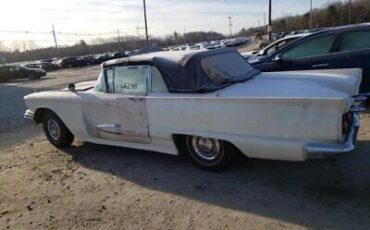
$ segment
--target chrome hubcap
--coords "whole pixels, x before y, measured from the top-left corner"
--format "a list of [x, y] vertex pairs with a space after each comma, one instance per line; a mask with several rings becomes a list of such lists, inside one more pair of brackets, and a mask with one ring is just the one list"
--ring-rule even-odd
[[51, 138], [56, 141], [59, 139], [60, 135], [60, 129], [59, 125], [55, 120], [51, 119], [49, 119], [47, 123], [48, 132], [49, 132]]
[[191, 143], [194, 150], [197, 155], [202, 158], [206, 160], [214, 160], [220, 153], [221, 148], [220, 141], [216, 139], [207, 138], [201, 137], [193, 137]]

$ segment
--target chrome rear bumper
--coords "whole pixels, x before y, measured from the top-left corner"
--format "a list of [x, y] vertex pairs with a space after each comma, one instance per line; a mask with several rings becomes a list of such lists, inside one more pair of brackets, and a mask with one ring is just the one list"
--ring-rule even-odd
[[347, 154], [348, 153], [355, 149], [354, 148], [360, 124], [360, 117], [358, 113], [353, 113], [350, 129], [345, 138], [344, 142], [340, 144], [326, 144], [310, 143], [305, 146], [305, 156], [306, 160], [310, 160], [327, 158], [336, 157]]
[[26, 110], [24, 114], [24, 118], [26, 119], [30, 119], [33, 120], [34, 116], [34, 112], [33, 112], [30, 110]]

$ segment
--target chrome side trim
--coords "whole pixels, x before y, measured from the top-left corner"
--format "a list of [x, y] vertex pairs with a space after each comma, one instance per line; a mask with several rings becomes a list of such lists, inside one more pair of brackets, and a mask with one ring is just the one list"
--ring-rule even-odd
[[29, 119], [33, 120], [34, 118], [34, 112], [32, 112], [32, 111], [28, 109], [28, 110], [25, 111], [24, 116], [25, 119]]
[[353, 106], [350, 108], [350, 112], [356, 113], [361, 112], [367, 111], [366, 110], [366, 108], [361, 106]]
[[353, 97], [353, 98], [355, 102], [363, 102], [367, 100], [367, 97], [366, 96], [358, 95], [356, 96]]
[[97, 129], [104, 132], [109, 133], [121, 135], [123, 134], [121, 129], [121, 125], [119, 124], [100, 124], [96, 126]]
[[351, 111], [356, 112], [363, 112], [370, 111], [370, 93], [364, 93], [352, 97], [354, 101], [354, 105], [352, 106]]
[[353, 115], [350, 129], [346, 136], [345, 140], [343, 143], [339, 144], [327, 144], [311, 143], [306, 145], [305, 148], [305, 156], [306, 160], [321, 159], [325, 158], [336, 157], [347, 154], [353, 150], [354, 150], [355, 146], [356, 139], [360, 124], [360, 118], [358, 114], [357, 113], [353, 113]]

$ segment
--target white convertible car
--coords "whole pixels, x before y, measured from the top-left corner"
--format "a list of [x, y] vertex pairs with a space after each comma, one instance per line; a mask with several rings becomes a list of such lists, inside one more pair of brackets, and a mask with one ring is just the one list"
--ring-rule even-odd
[[214, 170], [223, 169], [231, 163], [233, 154], [238, 150], [248, 157], [281, 160], [298, 161], [339, 156], [354, 149], [354, 144], [359, 126], [358, 112], [365, 110], [358, 104], [367, 97], [357, 96], [361, 77], [361, 70], [355, 69], [324, 71], [312, 71], [261, 73], [249, 65], [237, 51], [225, 48], [211, 51], [195, 51], [161, 52], [146, 54], [108, 61], [103, 64], [101, 73], [97, 81], [71, 84], [68, 89], [35, 93], [25, 96], [25, 102], [28, 108], [24, 117], [33, 119], [37, 124], [41, 124], [50, 143], [61, 148], [71, 144], [75, 136], [87, 142], [148, 150], [171, 154], [187, 153], [195, 164], [203, 169]]

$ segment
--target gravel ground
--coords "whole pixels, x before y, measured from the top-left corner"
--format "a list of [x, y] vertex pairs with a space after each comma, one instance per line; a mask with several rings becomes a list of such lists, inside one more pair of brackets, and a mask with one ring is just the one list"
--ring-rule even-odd
[[25, 122], [22, 117], [25, 108], [21, 97], [36, 88], [40, 90], [64, 87], [67, 83], [93, 79], [97, 77], [99, 67], [58, 71], [50, 74], [43, 81], [22, 81], [0, 85], [0, 183], [0, 229], [262, 229], [370, 229], [370, 114], [363, 115], [357, 148], [354, 153], [340, 159], [334, 163], [325, 162], [303, 163], [240, 159], [232, 169], [224, 173], [211, 173], [198, 170], [185, 161], [175, 157], [144, 151], [82, 143], [77, 140], [70, 148], [59, 150], [51, 146], [41, 132], [41, 128]]

